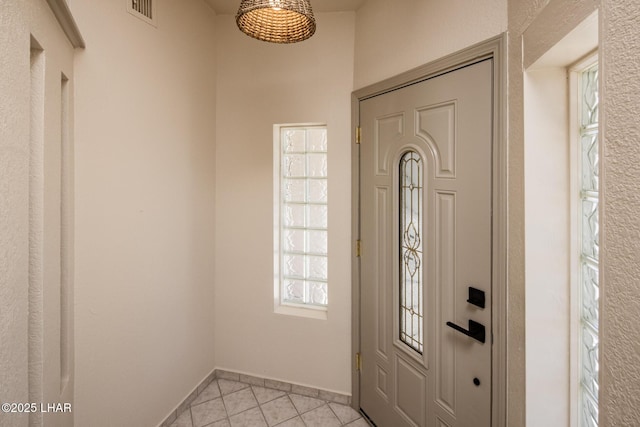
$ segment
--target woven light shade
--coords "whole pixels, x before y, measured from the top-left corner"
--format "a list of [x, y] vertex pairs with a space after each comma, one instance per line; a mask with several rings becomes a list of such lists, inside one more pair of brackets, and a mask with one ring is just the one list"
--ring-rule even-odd
[[311, 6], [309, 0], [242, 0], [236, 18], [237, 24], [241, 31], [254, 38], [268, 42], [281, 43], [294, 43], [308, 39], [315, 33], [316, 25]]

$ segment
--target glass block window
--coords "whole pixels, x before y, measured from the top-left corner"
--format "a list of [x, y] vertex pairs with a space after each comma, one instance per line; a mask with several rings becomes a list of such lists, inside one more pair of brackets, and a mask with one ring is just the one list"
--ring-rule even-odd
[[423, 211], [422, 207], [423, 197], [423, 163], [419, 154], [414, 151], [409, 151], [402, 156], [399, 168], [400, 186], [399, 190], [400, 244], [400, 282], [399, 302], [400, 306], [400, 340], [422, 355], [423, 349], [423, 269], [422, 264], [423, 254], [422, 231]]
[[276, 160], [275, 183], [276, 201], [276, 261], [280, 300], [281, 304], [323, 308], [328, 305], [328, 178], [327, 133], [326, 126], [278, 126], [279, 132], [276, 136]]
[[579, 217], [578, 221], [580, 232], [579, 300], [578, 307], [580, 317], [579, 328], [579, 370], [580, 374], [579, 389], [580, 427], [598, 427], [598, 405], [599, 385], [598, 381], [599, 363], [599, 285], [598, 280], [599, 258], [599, 219], [598, 215], [599, 193], [598, 108], [599, 103], [598, 90], [598, 67], [596, 63], [579, 74], [579, 118], [580, 122], [579, 143], [579, 198], [578, 205]]

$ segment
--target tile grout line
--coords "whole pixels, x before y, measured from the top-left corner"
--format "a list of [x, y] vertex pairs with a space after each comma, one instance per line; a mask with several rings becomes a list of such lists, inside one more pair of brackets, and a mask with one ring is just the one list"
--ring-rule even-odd
[[[219, 382], [218, 381], [217, 385], [219, 389], [221, 402], [223, 406], [226, 415], [226, 419], [230, 422], [228, 423], [231, 424], [231, 420], [230, 417], [229, 412], [225, 403], [224, 396], [222, 389], [220, 386]], [[216, 381], [218, 380], [216, 377]], [[227, 393], [230, 394], [232, 393]]]
[[343, 426], [347, 424], [348, 423], [343, 423], [342, 420], [333, 409], [329, 403], [328, 401], [326, 404], [326, 405], [340, 423], [341, 426]]
[[193, 415], [192, 408], [194, 406], [190, 405], [189, 404], [189, 409], [188, 407], [190, 418], [191, 426], [194, 427]]
[[[291, 399], [290, 395], [291, 394], [287, 393], [285, 395], [288, 401], [292, 406], [294, 409], [296, 413], [296, 416], [293, 417], [288, 420], [284, 420], [287, 421], [288, 421], [294, 418], [299, 417], [303, 423], [304, 424], [305, 424], [301, 417], [301, 415], [298, 410], [297, 408]], [[281, 422], [280, 424], [282, 424]]]
[[[285, 396], [279, 397], [278, 399], [279, 399], [283, 397], [286, 397], [288, 401], [292, 406], [297, 414], [293, 416], [280, 422], [274, 426], [272, 427], [276, 427], [280, 425], [297, 417], [301, 417], [297, 409], [293, 403], [290, 398], [289, 393], [285, 393]], [[269, 424], [268, 420], [266, 424]], [[277, 400], [277, 399], [272, 400], [274, 401]], [[268, 426], [271, 427], [273, 426]]]
[[[276, 427], [281, 424], [293, 418], [295, 418], [295, 416], [285, 420], [279, 423], [274, 426], [270, 426], [269, 421], [268, 421], [263, 409], [262, 406], [275, 401], [282, 398], [283, 397], [287, 397], [288, 399], [288, 395], [286, 392], [284, 396], [280, 396], [270, 400], [260, 403], [255, 395], [252, 384], [250, 387], [255, 399], [258, 404], [258, 407], [267, 425], [267, 427]], [[296, 409], [296, 413], [297, 415], [297, 411]], [[295, 405], [294, 408], [295, 410]]]
[[262, 409], [261, 405], [256, 396], [252, 386], [253, 385], [249, 384], [249, 389], [251, 393], [257, 404], [257, 406], [265, 422], [266, 425], [267, 423], [267, 427], [269, 427], [269, 423]]

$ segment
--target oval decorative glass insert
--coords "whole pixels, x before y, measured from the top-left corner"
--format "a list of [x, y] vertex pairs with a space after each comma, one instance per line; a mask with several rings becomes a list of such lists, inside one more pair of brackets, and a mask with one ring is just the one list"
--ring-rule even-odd
[[423, 354], [423, 321], [424, 317], [423, 298], [423, 240], [422, 236], [423, 224], [423, 163], [419, 153], [410, 150], [401, 157], [399, 168], [400, 186], [399, 190], [400, 244], [400, 270], [399, 310], [400, 318], [400, 340], [419, 353]]

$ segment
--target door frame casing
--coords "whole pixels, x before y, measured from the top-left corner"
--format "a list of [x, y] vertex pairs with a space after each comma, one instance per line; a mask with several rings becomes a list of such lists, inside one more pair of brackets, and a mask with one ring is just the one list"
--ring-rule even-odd
[[[506, 53], [507, 35], [503, 34], [437, 60], [352, 92], [352, 141], [356, 141], [356, 130], [360, 125], [360, 102], [366, 99], [399, 89], [443, 74], [485, 59], [493, 59], [493, 79], [492, 192], [492, 329], [490, 335], [492, 342], [492, 427], [506, 427], [507, 413], [507, 256], [507, 229], [508, 224], [507, 209], [507, 169], [508, 163], [507, 140], [507, 59]], [[352, 244], [355, 249], [361, 239], [360, 226], [361, 209], [360, 202], [360, 144], [352, 143]], [[360, 354], [360, 277], [361, 269], [358, 251], [354, 249], [352, 257], [352, 355]], [[360, 372], [356, 362], [352, 368], [352, 405], [357, 411], [360, 407]]]

